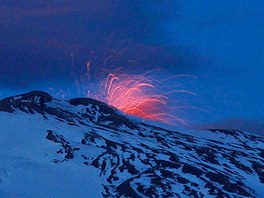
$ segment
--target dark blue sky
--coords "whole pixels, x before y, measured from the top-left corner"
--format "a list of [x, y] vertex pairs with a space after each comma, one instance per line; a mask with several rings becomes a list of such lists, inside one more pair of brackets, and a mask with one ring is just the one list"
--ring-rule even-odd
[[[264, 119], [264, 95], [262, 89], [264, 82], [264, 58], [264, 2], [259, 0], [207, 1], [196, 0], [182, 1], [173, 0], [155, 1], [126, 1], [116, 0], [112, 1], [100, 0], [93, 1], [77, 0], [51, 1], [37, 0], [32, 3], [16, 0], [5, 0], [0, 2], [0, 98], [23, 91], [34, 89], [46, 89], [47, 84], [57, 82], [63, 87], [71, 78], [71, 53], [73, 53], [79, 74], [84, 72], [87, 60], [96, 58], [89, 52], [93, 49], [100, 58], [104, 52], [109, 35], [111, 35], [111, 41], [108, 47], [114, 49], [127, 47], [128, 51], [125, 56], [112, 61], [107, 67], [111, 68], [123, 66], [135, 67], [138, 72], [146, 71], [158, 65], [174, 74], [192, 74], [198, 77], [194, 83], [188, 85], [190, 89], [199, 94], [199, 105], [210, 112], [210, 115], [204, 115], [203, 122], [215, 122], [223, 120], [248, 120], [241, 125], [248, 125], [253, 122], [263, 127]], [[127, 65], [129, 60], [139, 59], [145, 59], [138, 65]], [[128, 40], [128, 42], [120, 46], [120, 42]]]

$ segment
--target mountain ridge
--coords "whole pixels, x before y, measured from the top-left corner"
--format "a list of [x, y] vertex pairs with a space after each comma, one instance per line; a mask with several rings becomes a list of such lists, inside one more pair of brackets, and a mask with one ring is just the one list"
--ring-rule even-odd
[[[89, 167], [93, 173], [98, 172], [96, 183], [101, 185], [102, 189], [98, 187], [98, 193], [105, 197], [224, 197], [259, 197], [264, 191], [264, 145], [263, 136], [243, 132], [235, 130], [226, 130], [216, 129], [204, 131], [193, 131], [189, 130], [183, 131], [164, 129], [159, 126], [152, 126], [142, 120], [128, 116], [104, 103], [92, 99], [78, 98], [65, 101], [52, 98], [48, 93], [36, 91], [0, 100], [0, 123], [2, 127], [0, 134], [2, 138], [3, 150], [8, 152], [4, 145], [13, 149], [8, 136], [4, 131], [15, 134], [22, 130], [18, 137], [24, 139], [32, 131], [36, 130], [35, 140], [40, 141], [43, 149], [39, 154], [47, 153], [44, 157], [40, 159], [41, 163], [46, 163], [50, 166], [62, 166], [73, 163], [78, 168]], [[28, 154], [37, 146], [27, 141], [21, 143], [14, 134], [13, 142], [19, 148], [29, 149]], [[12, 179], [0, 172], [0, 194], [5, 191], [1, 182], [1, 177], [12, 183]], [[17, 193], [22, 196], [31, 197], [25, 190], [21, 189]], [[0, 170], [7, 170], [8, 162], [6, 166], [0, 166]], [[35, 161], [35, 158], [28, 157], [28, 161]], [[2, 151], [1, 156], [10, 157]], [[15, 119], [16, 125], [10, 125]], [[26, 143], [31, 144], [30, 148]], [[21, 124], [21, 128], [16, 127]]]

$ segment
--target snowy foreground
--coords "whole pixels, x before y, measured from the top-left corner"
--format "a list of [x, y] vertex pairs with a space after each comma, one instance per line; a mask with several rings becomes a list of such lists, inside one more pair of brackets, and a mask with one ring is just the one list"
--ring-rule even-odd
[[89, 99], [73, 99], [69, 101], [58, 100], [43, 92], [32, 92], [25, 94], [0, 100], [0, 198], [38, 198], [113, 197], [264, 197], [264, 140], [263, 136], [231, 130], [218, 130], [198, 131], [166, 129], [161, 128], [123, 114], [101, 102]]

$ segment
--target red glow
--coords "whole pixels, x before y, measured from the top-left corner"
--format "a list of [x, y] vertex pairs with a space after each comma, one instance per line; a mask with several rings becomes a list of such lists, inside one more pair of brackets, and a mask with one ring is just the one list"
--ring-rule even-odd
[[181, 92], [188, 93], [192, 93], [185, 90], [173, 90], [168, 92], [158, 93], [162, 91], [157, 89], [154, 85], [153, 81], [145, 76], [141, 75], [125, 75], [125, 74], [117, 76], [113, 74], [109, 74], [107, 78], [103, 82], [101, 85], [100, 94], [96, 98], [104, 101], [108, 104], [113, 106], [119, 109], [125, 113], [148, 119], [166, 123], [170, 124], [174, 123], [175, 124], [187, 125], [187, 122], [183, 119], [172, 114], [168, 113], [169, 108], [173, 108], [168, 106], [169, 95], [173, 93]]

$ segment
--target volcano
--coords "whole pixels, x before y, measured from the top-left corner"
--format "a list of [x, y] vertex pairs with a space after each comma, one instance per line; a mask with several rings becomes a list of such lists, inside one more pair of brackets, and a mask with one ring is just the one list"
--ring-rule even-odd
[[89, 98], [77, 98], [66, 101], [51, 97], [48, 93], [37, 91], [6, 98], [0, 101], [0, 197], [20, 197], [24, 198], [37, 197], [122, 197], [262, 197], [264, 193], [264, 141], [263, 136], [251, 133], [234, 130], [209, 129], [203, 130], [178, 129], [172, 126], [152, 122], [128, 115], [104, 103]]

